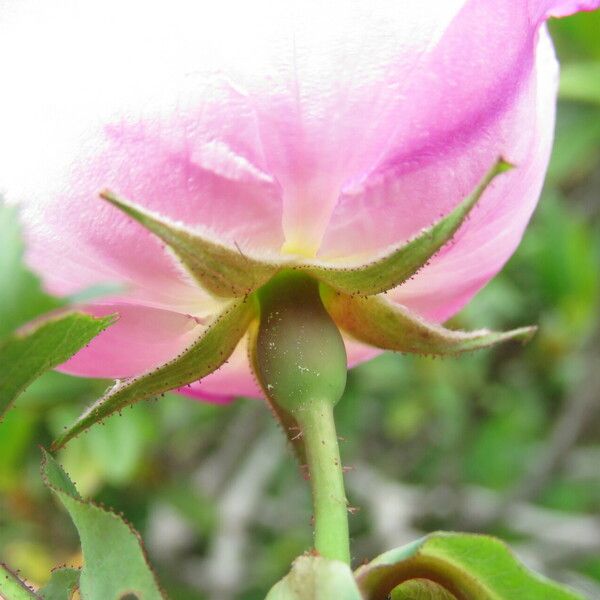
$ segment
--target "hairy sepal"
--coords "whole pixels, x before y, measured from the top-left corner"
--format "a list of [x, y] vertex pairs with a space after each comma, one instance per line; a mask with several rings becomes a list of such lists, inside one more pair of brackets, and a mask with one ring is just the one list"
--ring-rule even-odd
[[[481, 535], [439, 532], [432, 534], [408, 545], [385, 553], [357, 570], [355, 576], [364, 598], [371, 600], [385, 600], [391, 594], [391, 598], [405, 598], [400, 593], [403, 584], [419, 579], [427, 579], [446, 592], [446, 597], [455, 597], [464, 600], [550, 600], [584, 600], [581, 596], [548, 580], [524, 567], [505, 544], [494, 538]], [[396, 597], [392, 592], [400, 585]]]
[[110, 190], [104, 190], [100, 196], [160, 238], [173, 252], [186, 270], [201, 287], [216, 296], [226, 298], [243, 297], [257, 289], [272, 277], [278, 269], [277, 264], [255, 259], [245, 254], [239, 248], [231, 248], [212, 240], [194, 230], [147, 209], [142, 206], [121, 198]]
[[52, 449], [57, 449], [82, 432], [111, 415], [137, 402], [160, 395], [171, 390], [193, 383], [215, 371], [228, 359], [247, 330], [250, 323], [256, 315], [256, 299], [251, 296], [244, 299], [232, 301], [226, 310], [216, 317], [196, 341], [175, 358], [154, 370], [131, 379], [119, 381], [54, 442]]
[[501, 158], [494, 165], [486, 174], [473, 192], [460, 202], [452, 211], [429, 227], [421, 231], [417, 236], [374, 261], [358, 265], [338, 268], [323, 264], [307, 264], [297, 267], [337, 290], [349, 294], [372, 295], [384, 292], [400, 285], [416, 273], [445, 245], [449, 242], [477, 204], [490, 184], [496, 177], [512, 168], [510, 164]]
[[536, 327], [525, 327], [505, 332], [496, 332], [485, 329], [469, 332], [450, 330], [439, 325], [428, 322], [399, 305], [391, 302], [383, 296], [360, 297], [343, 294], [321, 284], [321, 297], [326, 308], [338, 326], [357, 340], [384, 350], [427, 355], [455, 355], [492, 346], [496, 344], [512, 340], [528, 341], [536, 331]]

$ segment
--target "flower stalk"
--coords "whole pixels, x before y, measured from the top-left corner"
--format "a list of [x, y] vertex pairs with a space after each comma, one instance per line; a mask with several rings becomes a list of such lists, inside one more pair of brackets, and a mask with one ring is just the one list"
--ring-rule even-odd
[[342, 467], [334, 419], [332, 403], [327, 400], [315, 400], [295, 416], [300, 425], [305, 446], [309, 479], [312, 493], [314, 516], [314, 547], [323, 557], [342, 561], [349, 564], [350, 560], [348, 514]]
[[300, 430], [300, 438], [312, 491], [314, 512], [314, 543], [316, 551], [326, 558], [350, 562], [347, 503], [344, 489], [343, 474], [333, 414], [334, 408], [345, 388], [347, 363], [344, 343], [341, 334], [322, 303], [318, 283], [306, 275], [293, 272], [283, 272], [260, 291], [260, 324], [256, 338], [255, 363], [256, 374], [267, 396], [276, 406], [294, 419]]

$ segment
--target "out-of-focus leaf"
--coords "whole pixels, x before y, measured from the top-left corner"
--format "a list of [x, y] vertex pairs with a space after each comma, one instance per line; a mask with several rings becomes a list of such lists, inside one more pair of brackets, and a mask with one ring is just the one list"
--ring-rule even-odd
[[114, 317], [96, 318], [80, 312], [70, 312], [43, 320], [11, 335], [0, 342], [0, 419], [20, 393], [34, 380], [44, 372], [66, 361], [114, 321]]
[[345, 563], [314, 556], [303, 556], [296, 559], [289, 574], [272, 588], [265, 600], [361, 600], [362, 597], [349, 567]]
[[567, 63], [571, 60], [581, 60], [600, 59], [600, 44], [598, 44], [598, 33], [600, 29], [600, 10], [590, 12], [581, 12], [567, 18], [553, 19], [549, 21], [550, 30], [562, 63]]
[[23, 244], [20, 237], [16, 208], [3, 205], [0, 199], [0, 339], [31, 320], [41, 314], [55, 309], [63, 305], [60, 301], [45, 294], [42, 290], [38, 279], [25, 268], [22, 261], [23, 257]]
[[106, 381], [68, 375], [52, 369], [33, 382], [32, 382], [19, 399], [20, 406], [29, 411], [42, 415], [50, 414], [46, 412], [62, 406], [81, 403], [82, 398], [86, 401], [99, 396], [106, 388]]
[[[28, 582], [37, 582], [46, 581], [49, 574], [55, 565], [50, 552], [37, 540], [29, 540], [20, 538], [12, 540], [7, 549], [6, 555], [7, 563], [14, 567], [20, 578]], [[0, 531], [3, 535], [6, 529], [4, 523], [0, 523]], [[20, 492], [16, 490], [11, 493], [13, 497]], [[33, 454], [37, 454], [36, 449], [33, 449]], [[27, 502], [27, 498], [20, 497]]]
[[547, 421], [545, 399], [539, 398], [517, 385], [512, 390], [509, 386], [501, 387], [489, 386], [483, 395], [489, 412], [472, 432], [465, 444], [464, 474], [467, 479], [473, 483], [495, 489], [501, 490], [515, 484], [522, 475], [536, 447], [536, 442], [544, 430]]
[[[64, 468], [77, 483], [79, 492], [84, 496], [91, 496], [101, 489], [104, 484], [120, 487], [131, 481], [139, 471], [149, 448], [157, 440], [155, 435], [157, 424], [153, 417], [152, 407], [138, 404], [125, 411], [117, 418], [108, 420], [100, 427], [92, 427], [88, 434], [75, 439], [62, 450], [58, 459]], [[65, 423], [70, 423], [76, 420], [81, 411], [76, 402], [55, 407], [48, 414], [49, 426], [54, 437], [63, 433]], [[11, 414], [25, 412], [21, 410]]]
[[570, 335], [589, 327], [589, 322], [597, 313], [597, 309], [600, 298], [600, 279], [597, 267], [597, 254], [593, 238], [593, 231], [585, 220], [568, 213], [560, 197], [555, 195], [547, 195], [540, 212], [538, 219], [543, 228], [543, 234], [536, 236], [531, 245], [531, 261], [538, 280], [537, 285], [546, 300], [552, 303], [555, 310], [560, 310], [564, 319], [569, 323]]
[[150, 439], [147, 414], [139, 410], [143, 406], [134, 406], [119, 418], [107, 420], [103, 427], [92, 428], [85, 440], [88, 450], [88, 457], [100, 467], [106, 481], [114, 485], [119, 485], [125, 483], [131, 478], [139, 464]]
[[249, 324], [256, 315], [256, 305], [253, 297], [241, 300], [236, 300], [208, 326], [201, 336], [177, 357], [152, 371], [134, 378], [118, 382], [53, 443], [53, 449], [58, 449], [80, 433], [109, 416], [135, 403], [197, 381], [219, 368], [229, 357], [248, 328]]
[[588, 102], [600, 105], [600, 62], [592, 61], [594, 62], [585, 62], [571, 63], [563, 66], [561, 72], [559, 93], [562, 98], [571, 100]]
[[360, 341], [382, 349], [428, 355], [453, 355], [484, 348], [510, 340], [528, 341], [535, 332], [536, 327], [525, 327], [506, 332], [495, 332], [485, 329], [469, 332], [450, 330], [436, 324], [429, 323], [398, 305], [393, 304], [385, 298], [380, 296], [362, 297], [343, 294], [322, 286], [321, 295], [326, 308], [338, 326]]
[[18, 410], [8, 412], [0, 425], [0, 481], [0, 492], [19, 484], [23, 475], [22, 468], [27, 448], [33, 443], [33, 439], [37, 432], [37, 419], [31, 412]]
[[0, 597], [4, 600], [41, 600], [39, 596], [28, 586], [20, 580], [18, 576], [14, 573], [5, 565], [0, 563]]
[[[556, 183], [562, 185], [567, 184], [580, 183], [586, 179], [596, 168], [597, 161], [600, 156], [600, 106], [569, 102], [560, 102], [560, 118], [557, 123], [555, 142], [549, 167], [547, 180], [549, 184]], [[540, 208], [543, 209], [545, 198], [540, 202]], [[548, 191], [553, 190], [549, 186]]]
[[363, 595], [370, 600], [385, 600], [394, 588], [410, 580], [426, 578], [441, 586], [451, 594], [464, 600], [572, 600], [583, 600], [583, 597], [528, 570], [518, 561], [506, 545], [494, 538], [479, 535], [452, 533], [436, 533], [403, 547], [386, 552], [356, 571], [356, 578]]
[[185, 521], [190, 530], [195, 532], [197, 535], [205, 537], [212, 532], [219, 523], [218, 512], [218, 501], [214, 499], [202, 494], [200, 490], [194, 490], [183, 484], [179, 484], [161, 489], [160, 499], [169, 509], [179, 514]]
[[149, 565], [138, 533], [122, 519], [115, 514], [107, 511], [89, 501], [84, 501], [67, 475], [50, 455], [43, 452], [42, 474], [45, 484], [57, 497], [68, 511], [79, 533], [84, 560], [79, 582], [81, 596], [86, 600], [105, 600], [130, 596], [139, 600], [164, 600], [163, 594]]
[[53, 570], [50, 580], [38, 593], [43, 600], [71, 600], [74, 592], [79, 586], [79, 582], [80, 570], [66, 567]]

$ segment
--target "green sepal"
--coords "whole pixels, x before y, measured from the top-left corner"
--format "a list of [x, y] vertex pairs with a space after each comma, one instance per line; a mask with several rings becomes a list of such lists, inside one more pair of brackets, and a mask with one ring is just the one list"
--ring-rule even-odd
[[364, 598], [371, 600], [385, 600], [394, 589], [404, 583], [416, 579], [428, 579], [461, 600], [584, 600], [581, 596], [525, 568], [516, 558], [505, 544], [494, 538], [482, 535], [439, 532], [432, 534], [406, 546], [386, 552], [368, 564], [357, 569], [355, 576]]
[[175, 358], [152, 371], [130, 379], [119, 381], [52, 444], [52, 450], [60, 448], [70, 440], [93, 425], [130, 405], [192, 383], [208, 375], [220, 367], [230, 356], [240, 340], [246, 332], [251, 321], [256, 315], [256, 299], [252, 297], [233, 301], [206, 329], [199, 338]]
[[68, 312], [48, 317], [27, 326], [0, 341], [0, 420], [15, 400], [31, 383], [45, 372], [65, 362], [117, 319], [115, 316], [96, 318], [81, 312]]
[[40, 596], [34, 592], [32, 588], [27, 585], [9, 568], [4, 564], [0, 562], [0, 598], [7, 600], [42, 600]]
[[509, 340], [528, 341], [536, 331], [536, 327], [525, 327], [505, 332], [496, 332], [485, 329], [468, 332], [449, 330], [439, 325], [428, 322], [399, 305], [391, 302], [383, 296], [360, 297], [343, 294], [321, 285], [321, 295], [325, 306], [338, 326], [361, 342], [386, 350], [427, 355], [453, 355], [484, 348]]
[[130, 594], [144, 600], [165, 600], [164, 596], [149, 564], [139, 534], [119, 516], [96, 505], [90, 501], [84, 501], [67, 475], [51, 456], [43, 450], [42, 467], [42, 477], [45, 484], [60, 501], [69, 513], [78, 531], [81, 543], [84, 562], [79, 578], [79, 586], [81, 597], [86, 600], [102, 600], [122, 598]]
[[152, 232], [168, 245], [185, 268], [200, 286], [216, 296], [229, 298], [246, 296], [270, 279], [278, 269], [277, 264], [253, 259], [236, 248], [229, 248], [218, 242], [214, 241], [194, 230], [127, 200], [120, 198], [108, 189], [99, 194], [104, 199]]
[[290, 573], [275, 585], [268, 594], [265, 600], [363, 600], [349, 566], [340, 561], [327, 559], [317, 556], [301, 556], [294, 561]]
[[423, 230], [415, 237], [381, 258], [369, 263], [343, 268], [337, 268], [329, 266], [307, 265], [297, 267], [337, 290], [349, 294], [372, 295], [382, 293], [400, 285], [422, 268], [444, 245], [448, 243], [476, 205], [489, 185], [496, 176], [509, 170], [513, 166], [501, 159], [499, 159], [483, 178], [474, 191], [463, 200], [448, 214], [429, 227]]
[[37, 592], [43, 600], [72, 600], [74, 591], [79, 588], [80, 569], [65, 567], [54, 569], [47, 584]]

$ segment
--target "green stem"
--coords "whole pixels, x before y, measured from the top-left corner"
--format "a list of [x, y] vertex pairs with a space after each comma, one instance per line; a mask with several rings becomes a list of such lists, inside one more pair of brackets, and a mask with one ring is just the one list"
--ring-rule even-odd
[[327, 400], [314, 400], [303, 406], [295, 415], [301, 427], [305, 446], [314, 508], [314, 540], [315, 548], [323, 557], [342, 561], [349, 564], [350, 560], [348, 517], [347, 503], [344, 486], [342, 466], [334, 420], [332, 402]]

